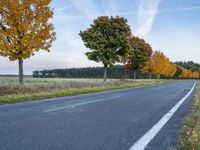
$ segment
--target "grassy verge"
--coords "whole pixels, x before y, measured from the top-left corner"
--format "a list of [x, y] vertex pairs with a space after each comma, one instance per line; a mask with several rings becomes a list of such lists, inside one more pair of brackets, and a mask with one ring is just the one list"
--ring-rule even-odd
[[116, 84], [109, 84], [101, 86], [95, 87], [77, 88], [66, 88], [66, 87], [59, 89], [55, 89], [47, 91], [42, 91], [22, 93], [12, 94], [8, 94], [1, 96], [0, 97], [0, 104], [6, 104], [15, 103], [33, 100], [37, 100], [51, 98], [67, 96], [79, 95], [80, 94], [92, 93], [97, 92], [110, 90], [121, 89], [132, 87], [145, 86], [154, 85], [162, 83], [163, 82], [157, 81], [149, 81], [147, 82], [143, 81], [141, 82], [123, 82]]
[[180, 133], [180, 137], [177, 148], [179, 150], [200, 150], [200, 82], [198, 82], [197, 86], [197, 90], [193, 106], [192, 111], [186, 118], [185, 121], [183, 128]]

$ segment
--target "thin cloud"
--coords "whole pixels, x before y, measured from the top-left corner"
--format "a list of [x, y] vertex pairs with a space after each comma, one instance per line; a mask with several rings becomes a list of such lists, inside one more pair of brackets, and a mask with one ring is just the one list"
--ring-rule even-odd
[[64, 23], [78, 21], [84, 20], [89, 18], [85, 17], [87, 16], [81, 15], [68, 15], [60, 14], [62, 15], [58, 14], [60, 15], [55, 15], [54, 19], [53, 20], [54, 24]]
[[150, 31], [151, 31], [152, 27], [158, 11], [158, 7], [160, 2], [160, 0], [140, 0], [139, 3], [138, 18], [137, 23], [138, 21], [138, 27], [136, 31], [136, 35], [143, 37], [144, 36]]
[[[79, 12], [87, 17], [92, 18], [92, 15], [96, 13], [96, 11], [97, 11], [95, 7], [95, 2], [94, 4], [93, 0], [83, 0], [85, 1], [81, 0], [76, 0], [76, 2], [74, 6], [75, 6], [75, 7]], [[69, 0], [73, 3], [75, 1], [73, 0]]]
[[190, 10], [200, 10], [200, 6], [196, 6], [198, 7], [184, 7], [176, 8], [175, 10], [185, 11]]
[[70, 8], [71, 8], [76, 4], [74, 3], [73, 3], [69, 5], [64, 7], [58, 8], [55, 9], [55, 12], [60, 12], [65, 11]]
[[189, 11], [200, 10], [200, 6], [194, 7], [196, 6], [192, 7], [182, 7], [172, 8], [168, 8], [159, 10], [159, 13], [163, 13], [172, 12], [185, 11]]
[[[200, 7], [180, 7], [176, 8], [169, 8], [159, 9], [159, 11], [157, 11], [157, 14], [164, 13], [169, 13], [183, 11], [189, 11], [200, 10]], [[121, 15], [126, 16], [135, 15], [139, 16], [139, 13], [143, 14], [148, 13], [149, 13], [149, 10], [140, 10], [142, 11], [137, 12], [139, 11], [122, 11], [124, 12], [117, 11], [113, 11], [107, 12], [109, 11], [104, 11], [105, 13], [105, 15]]]

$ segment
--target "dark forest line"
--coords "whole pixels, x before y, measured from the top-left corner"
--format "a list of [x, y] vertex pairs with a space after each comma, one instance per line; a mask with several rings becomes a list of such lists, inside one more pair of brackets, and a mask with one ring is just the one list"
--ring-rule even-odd
[[[61, 69], [43, 70], [37, 71], [39, 70], [33, 71], [33, 77], [38, 78], [102, 78], [104, 73], [104, 67], [88, 67], [86, 68], [73, 68]], [[134, 78], [134, 70], [127, 69], [125, 66], [121, 65], [115, 65], [115, 66], [108, 68], [108, 78]], [[178, 67], [182, 67], [186, 69], [190, 70], [194, 72], [200, 72], [200, 64], [196, 63], [192, 61], [184, 62], [178, 61], [180, 62], [175, 62], [176, 66]], [[154, 75], [150, 75], [149, 73], [143, 73], [141, 70], [137, 71], [137, 78], [145, 79], [154, 78], [158, 78]], [[176, 79], [179, 78], [184, 78], [180, 76], [182, 74], [181, 70], [177, 69], [177, 73], [172, 77]], [[169, 77], [161, 76], [161, 78], [167, 78]]]

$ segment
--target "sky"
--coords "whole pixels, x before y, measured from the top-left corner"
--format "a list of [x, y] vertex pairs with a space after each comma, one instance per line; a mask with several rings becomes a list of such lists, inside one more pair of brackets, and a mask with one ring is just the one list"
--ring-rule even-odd
[[[124, 17], [128, 19], [128, 23], [131, 27], [133, 35], [143, 38], [149, 43], [150, 43], [153, 49], [161, 51], [172, 61], [188, 61], [192, 60], [196, 62], [200, 63], [200, 17], [200, 0], [53, 0], [50, 7], [54, 8], [54, 16], [51, 21], [54, 25], [57, 39], [53, 42], [50, 53], [41, 51], [29, 59], [24, 61], [24, 74], [32, 74], [32, 71], [37, 70], [61, 68], [84, 67], [100, 66], [102, 65], [88, 60], [84, 53], [90, 50], [85, 47], [79, 35], [80, 31], [89, 27], [93, 20], [99, 16], [116, 16], [116, 15]], [[0, 57], [0, 74], [18, 74], [18, 61], [11, 62], [8, 58]]]

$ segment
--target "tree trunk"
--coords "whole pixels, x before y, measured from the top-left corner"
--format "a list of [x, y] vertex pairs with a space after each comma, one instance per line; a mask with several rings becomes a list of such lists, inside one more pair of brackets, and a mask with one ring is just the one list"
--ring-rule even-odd
[[127, 70], [125, 68], [124, 77], [125, 79], [128, 78], [127, 75]]
[[152, 79], [152, 75], [153, 74], [149, 73], [149, 79]]
[[157, 75], [157, 79], [160, 79], [160, 75]]
[[136, 79], [137, 73], [136, 69], [135, 71], [134, 69], [134, 79]]
[[19, 58], [19, 82], [22, 86], [24, 82], [23, 79], [23, 59], [21, 58]]
[[107, 79], [107, 66], [104, 66], [104, 81], [108, 80]]

